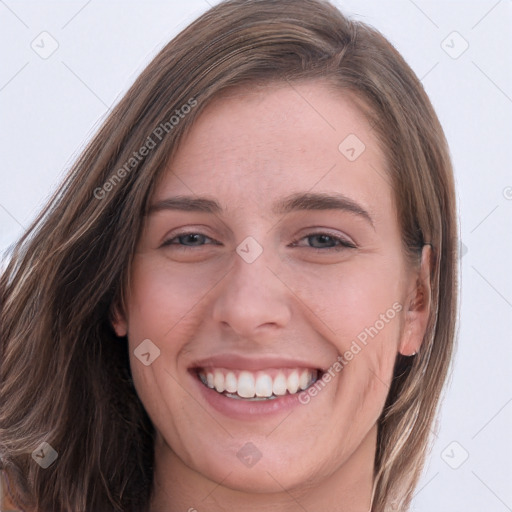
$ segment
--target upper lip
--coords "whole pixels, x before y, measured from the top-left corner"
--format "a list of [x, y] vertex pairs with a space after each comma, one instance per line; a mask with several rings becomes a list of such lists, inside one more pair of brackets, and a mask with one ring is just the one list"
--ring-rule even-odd
[[316, 365], [312, 363], [313, 359], [305, 360], [292, 359], [288, 358], [272, 356], [258, 357], [250, 357], [233, 354], [218, 354], [194, 362], [190, 365], [189, 369], [205, 368], [210, 367], [254, 371], [263, 370], [271, 368], [290, 368], [323, 369], [323, 365]]

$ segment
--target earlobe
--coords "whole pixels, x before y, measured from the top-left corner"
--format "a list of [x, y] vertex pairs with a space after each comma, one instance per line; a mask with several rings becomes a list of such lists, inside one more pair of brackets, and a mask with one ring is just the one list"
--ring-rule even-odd
[[118, 306], [114, 306], [116, 307], [112, 307], [110, 315], [110, 321], [113, 328], [115, 332], [118, 337], [123, 337], [127, 335], [128, 331], [128, 327], [126, 319], [124, 314], [123, 314]]
[[432, 247], [428, 244], [423, 246], [422, 253], [420, 271], [416, 278], [415, 286], [406, 309], [405, 325], [399, 348], [399, 353], [406, 356], [412, 356], [419, 352], [422, 343], [425, 336], [431, 309], [431, 293]]

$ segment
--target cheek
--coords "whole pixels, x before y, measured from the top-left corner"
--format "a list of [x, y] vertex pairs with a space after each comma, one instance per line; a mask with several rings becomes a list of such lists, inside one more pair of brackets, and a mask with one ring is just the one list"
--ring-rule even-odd
[[219, 272], [215, 273], [201, 265], [171, 265], [166, 260], [140, 256], [134, 263], [132, 275], [130, 306], [128, 314], [129, 329], [132, 340], [149, 338], [159, 340], [164, 350], [170, 345], [175, 348], [175, 344], [168, 341], [186, 338], [188, 331], [202, 319], [201, 314], [208, 292], [212, 290], [223, 274]]
[[[177, 382], [183, 378], [183, 369], [177, 366], [178, 355], [197, 332], [205, 317], [205, 297], [217, 281], [195, 269], [192, 275], [189, 271], [171, 269], [169, 264], [146, 256], [137, 256], [133, 266], [128, 313], [128, 335], [132, 373], [137, 391], [150, 415], [155, 418], [165, 414], [165, 407], [159, 397], [165, 396], [171, 409], [175, 406], [179, 408], [185, 398]], [[149, 349], [153, 362], [147, 366], [135, 355], [142, 352], [137, 348], [148, 345], [146, 340], [150, 340]], [[159, 354], [154, 360], [152, 354]]]
[[315, 314], [314, 320], [317, 326], [328, 326], [323, 331], [326, 337], [336, 348], [343, 360], [343, 369], [338, 373], [341, 377], [337, 382], [339, 396], [351, 403], [360, 418], [365, 418], [370, 414], [375, 420], [379, 415], [390, 386], [402, 328], [403, 305], [400, 267], [396, 265], [376, 262], [376, 258], [366, 261], [361, 259], [342, 265], [333, 273], [333, 267], [317, 270], [313, 273], [303, 272], [300, 280], [295, 279], [296, 285], [294, 291], [301, 299]]
[[382, 331], [386, 331], [386, 336], [389, 340], [394, 339], [398, 343], [401, 310], [403, 310], [402, 299], [402, 279], [398, 265], [377, 261], [377, 258], [368, 258], [360, 257], [340, 265], [311, 270], [305, 267], [301, 269], [300, 276], [289, 274], [288, 281], [296, 284], [291, 287], [296, 295], [316, 316], [328, 329], [330, 336], [340, 340], [344, 344], [358, 338], [363, 343], [373, 338]]

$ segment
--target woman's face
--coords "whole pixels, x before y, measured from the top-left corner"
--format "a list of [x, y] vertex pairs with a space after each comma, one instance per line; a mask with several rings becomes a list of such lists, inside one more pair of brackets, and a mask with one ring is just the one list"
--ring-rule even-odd
[[157, 431], [157, 459], [196, 478], [222, 482], [222, 486], [249, 492], [273, 492], [301, 487], [308, 488], [337, 474], [367, 470], [375, 452], [376, 424], [385, 403], [397, 353], [412, 354], [421, 343], [426, 315], [415, 304], [419, 269], [407, 263], [402, 248], [400, 230], [385, 161], [374, 133], [363, 115], [343, 93], [334, 92], [319, 82], [236, 90], [213, 101], [199, 117], [158, 185], [135, 256], [126, 311], [114, 323], [118, 335], [128, 334], [132, 372], [138, 393]]

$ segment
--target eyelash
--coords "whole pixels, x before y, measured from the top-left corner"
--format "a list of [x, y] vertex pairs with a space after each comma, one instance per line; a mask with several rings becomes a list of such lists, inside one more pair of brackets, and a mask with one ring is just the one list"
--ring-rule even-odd
[[[323, 236], [329, 238], [337, 244], [336, 246], [320, 248], [316, 247], [308, 247], [312, 250], [325, 252], [326, 250], [337, 251], [348, 249], [352, 249], [356, 248], [356, 245], [349, 241], [341, 237], [325, 232], [319, 232], [306, 235], [297, 240], [293, 241], [291, 245], [296, 247], [298, 242], [304, 239]], [[192, 235], [196, 235], [203, 236], [205, 239], [214, 240], [200, 232], [191, 231], [178, 234], [171, 238], [163, 242], [162, 247], [166, 247], [174, 245], [179, 246], [179, 250], [192, 250], [198, 247], [201, 247], [205, 244], [191, 246], [175, 243], [171, 243], [175, 240]], [[214, 241], [213, 245], [220, 245], [218, 242]]]

